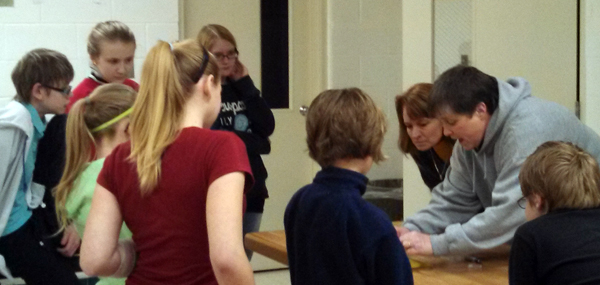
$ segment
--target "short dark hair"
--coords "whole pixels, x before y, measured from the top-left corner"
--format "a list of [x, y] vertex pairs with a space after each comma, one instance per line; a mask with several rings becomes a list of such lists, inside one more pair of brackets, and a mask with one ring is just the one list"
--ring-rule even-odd
[[386, 121], [383, 113], [369, 96], [357, 88], [327, 90], [319, 94], [310, 105], [306, 120], [307, 142], [310, 156], [323, 167], [332, 166], [337, 160], [349, 158], [365, 158], [370, 155], [376, 163], [386, 159], [381, 150], [386, 128]]
[[13, 83], [17, 92], [15, 99], [20, 102], [27, 103], [31, 102], [31, 93], [33, 86], [37, 83], [47, 86], [55, 86], [61, 84], [67, 84], [72, 81], [74, 75], [74, 71], [72, 66], [65, 55], [59, 52], [53, 50], [40, 48], [32, 50], [23, 56], [14, 68], [11, 75]]
[[458, 65], [441, 74], [439, 78], [434, 83], [431, 95], [430, 106], [432, 112], [438, 113], [445, 108], [450, 108], [451, 111], [460, 114], [469, 115], [473, 114], [477, 105], [482, 102], [486, 105], [488, 113], [492, 115], [498, 106], [499, 94], [498, 83], [495, 78], [482, 72], [474, 67], [462, 65]]

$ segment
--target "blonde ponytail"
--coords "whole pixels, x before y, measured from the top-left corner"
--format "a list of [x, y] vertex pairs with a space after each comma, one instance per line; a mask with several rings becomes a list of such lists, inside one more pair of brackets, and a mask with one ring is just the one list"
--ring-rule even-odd
[[213, 75], [216, 79], [220, 80], [218, 67], [214, 59], [208, 55], [206, 50], [200, 47], [198, 43], [192, 40], [186, 40], [182, 42], [170, 44], [160, 40], [149, 52], [143, 65], [140, 83], [139, 95], [134, 105], [131, 117], [131, 141], [132, 147], [129, 159], [136, 163], [142, 196], [151, 193], [158, 183], [161, 172], [161, 157], [164, 151], [176, 138], [180, 130], [184, 106], [193, 90], [194, 86], [202, 75]]
[[72, 107], [67, 119], [66, 130], [66, 155], [65, 168], [60, 181], [54, 191], [56, 209], [58, 220], [62, 231], [68, 224], [68, 215], [66, 209], [66, 204], [68, 197], [72, 190], [77, 179], [90, 161], [95, 160], [95, 152], [96, 140], [102, 137], [110, 137], [115, 134], [114, 125], [108, 127], [100, 131], [92, 133], [91, 130], [107, 122], [121, 114], [131, 107], [135, 98], [135, 91], [130, 87], [120, 84], [115, 83], [113, 84], [106, 84], [96, 88], [90, 96], [84, 99], [77, 101]]

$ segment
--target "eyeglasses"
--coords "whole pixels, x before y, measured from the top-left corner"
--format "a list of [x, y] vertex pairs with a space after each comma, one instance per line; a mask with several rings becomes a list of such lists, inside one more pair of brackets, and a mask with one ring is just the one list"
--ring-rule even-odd
[[55, 91], [59, 92], [65, 96], [69, 96], [70, 95], [72, 90], [72, 86], [70, 85], [66, 87], [63, 89], [58, 88], [46, 85], [42, 85], [43, 87], [48, 88]]
[[520, 198], [517, 202], [518, 206], [523, 209], [526, 209], [527, 199], [527, 197], [524, 197]]
[[236, 50], [232, 51], [231, 50], [228, 54], [216, 53], [214, 55], [216, 59], [220, 61], [224, 61], [224, 59], [232, 60], [237, 59], [238, 55], [238, 51]]

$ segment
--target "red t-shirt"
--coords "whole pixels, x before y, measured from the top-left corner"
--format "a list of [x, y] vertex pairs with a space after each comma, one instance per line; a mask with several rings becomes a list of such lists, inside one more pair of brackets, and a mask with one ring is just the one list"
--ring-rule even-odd
[[[103, 84], [91, 78], [87, 77], [79, 84], [72, 91], [73, 95], [70, 97], [69, 102], [67, 106], [66, 112], [69, 113], [70, 109], [75, 102], [88, 96], [94, 89]], [[126, 78], [123, 84], [132, 87], [135, 91], [139, 91], [139, 84], [134, 81]]]
[[217, 284], [210, 261], [206, 221], [206, 202], [208, 187], [216, 179], [226, 174], [240, 171], [246, 173], [246, 184], [244, 192], [252, 186], [253, 180], [244, 144], [236, 135], [230, 132], [211, 130], [192, 127], [183, 129], [177, 138], [165, 151], [162, 157], [160, 178], [157, 187], [146, 197], [141, 196], [135, 163], [127, 161], [131, 148], [130, 143], [121, 144], [107, 157], [97, 182], [114, 194], [118, 202], [124, 221], [132, 232], [139, 256], [134, 270], [127, 280], [127, 284]]

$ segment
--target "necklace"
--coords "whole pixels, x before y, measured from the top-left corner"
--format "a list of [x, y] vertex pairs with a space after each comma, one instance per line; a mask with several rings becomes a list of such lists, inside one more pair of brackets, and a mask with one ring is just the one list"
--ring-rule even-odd
[[430, 149], [430, 153], [432, 157], [432, 161], [437, 173], [440, 180], [441, 182], [443, 179], [443, 177], [437, 165], [435, 158], [435, 154], [433, 149], [434, 148]]

